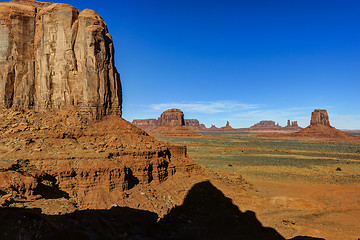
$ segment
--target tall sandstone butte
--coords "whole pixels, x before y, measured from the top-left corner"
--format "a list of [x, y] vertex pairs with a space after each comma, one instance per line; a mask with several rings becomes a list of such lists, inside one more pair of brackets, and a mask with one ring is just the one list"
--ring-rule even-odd
[[330, 126], [329, 117], [326, 110], [324, 109], [315, 109], [314, 112], [312, 112], [311, 118], [310, 125], [315, 125], [319, 124], [323, 125]]
[[94, 11], [87, 9], [80, 11], [70, 5], [53, 3], [44, 3], [31, 0], [12, 0], [14, 1], [0, 3], [0, 108], [17, 108], [34, 109], [38, 111], [45, 111], [64, 108], [66, 106], [75, 106], [84, 114], [94, 118], [99, 118], [105, 115], [112, 114], [121, 115], [122, 97], [120, 78], [114, 64], [114, 50], [112, 38], [103, 19]]
[[175, 109], [170, 109], [163, 112], [159, 118], [158, 121], [158, 125], [161, 126], [184, 126], [185, 124], [184, 116], [183, 112], [179, 109], [177, 109], [173, 108]]

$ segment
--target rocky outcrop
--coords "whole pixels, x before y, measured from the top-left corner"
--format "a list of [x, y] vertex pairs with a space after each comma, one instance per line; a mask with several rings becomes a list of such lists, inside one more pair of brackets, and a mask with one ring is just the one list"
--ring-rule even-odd
[[172, 137], [196, 137], [201, 135], [197, 133], [188, 126], [185, 125], [185, 121], [183, 112], [179, 109], [171, 109], [164, 111], [158, 119], [158, 126], [148, 132], [152, 134], [158, 135], [156, 134]]
[[261, 130], [268, 131], [279, 130], [283, 127], [279, 126], [279, 124], [275, 124], [275, 121], [266, 120], [262, 121], [259, 121], [261, 122], [257, 123], [249, 128], [251, 130]]
[[113, 42], [106, 25], [102, 18], [94, 11], [87, 9], [80, 11], [69, 5], [53, 3], [44, 3], [31, 0], [18, 0], [0, 4], [0, 108], [14, 108], [35, 109], [39, 111], [45, 111], [63, 108], [67, 106], [75, 106], [81, 113], [94, 118], [99, 118], [106, 115], [113, 114], [121, 115], [122, 95], [119, 75], [114, 64], [114, 51]]
[[183, 112], [179, 109], [177, 109], [173, 108], [175, 109], [170, 109], [163, 112], [159, 118], [158, 121], [158, 125], [161, 126], [184, 126], [185, 124], [184, 116]]
[[[63, 214], [80, 209], [108, 209], [114, 206], [125, 206], [156, 211], [160, 215], [181, 202], [181, 198], [194, 182], [188, 181], [192, 174], [200, 170], [199, 166], [187, 158], [186, 146], [175, 146], [160, 142], [143, 131], [121, 118], [121, 89], [119, 75], [115, 69], [113, 44], [105, 23], [97, 13], [88, 9], [80, 11], [69, 5], [53, 3], [43, 3], [30, 0], [19, 0], [0, 4], [0, 195], [0, 206], [6, 206], [26, 208], [41, 208], [44, 214]], [[164, 118], [166, 124], [175, 124], [176, 120], [169, 115]], [[181, 188], [169, 190], [168, 183], [173, 186], [179, 183], [176, 178], [181, 179]]]
[[[44, 207], [36, 205], [46, 200], [64, 198], [65, 204], [76, 205], [76, 209], [107, 209], [114, 205], [131, 206], [141, 204], [127, 198], [135, 192], [160, 188], [162, 183], [169, 179], [179, 175], [189, 177], [191, 173], [201, 170], [197, 165], [187, 158], [186, 147], [166, 144], [158, 141], [118, 116], [106, 116], [100, 121], [89, 121], [76, 110], [70, 109], [44, 113], [36, 113], [32, 111], [14, 111], [10, 109], [4, 109], [0, 114], [0, 204], [7, 206], [19, 202], [27, 201], [27, 207]], [[165, 203], [159, 203], [159, 212], [166, 211]], [[45, 210], [52, 214], [56, 213], [59, 209], [56, 207]], [[144, 208], [153, 208], [150, 202], [144, 201]], [[154, 198], [163, 198], [159, 195]], [[165, 202], [170, 207], [171, 203]]]
[[185, 125], [191, 129], [195, 131], [202, 131], [206, 129], [206, 126], [204, 124], [200, 124], [199, 121], [200, 120], [194, 119], [185, 119]]
[[322, 124], [320, 125], [330, 126], [329, 116], [328, 115], [326, 110], [324, 109], [315, 109], [314, 112], [312, 112], [311, 118], [310, 125], [315, 125]]
[[329, 121], [329, 117], [326, 110], [322, 109], [315, 109], [312, 113], [311, 118], [310, 125], [304, 129], [293, 134], [292, 136], [295, 137], [305, 138], [318, 139], [341, 140], [339, 141], [353, 141], [358, 142], [360, 139], [358, 136], [354, 136], [339, 130], [331, 126]]
[[199, 120], [195, 119], [185, 119], [185, 124], [186, 126], [195, 127], [200, 127], [200, 125]]
[[[160, 119], [134, 119], [131, 123], [145, 131], [150, 131], [156, 127], [161, 125], [159, 123], [161, 117], [158, 118]], [[204, 124], [200, 124], [198, 119], [184, 119], [184, 122], [185, 126], [195, 131], [200, 131], [206, 129], [206, 127]], [[178, 113], [173, 114], [172, 112], [171, 115], [176, 118], [180, 118], [180, 120], [170, 120], [171, 121], [175, 124], [179, 124], [183, 121], [181, 120], [182, 116], [181, 113], [176, 116], [174, 116]], [[169, 121], [170, 117], [167, 114], [169, 113], [166, 113], [165, 118], [167, 118], [167, 119], [161, 121], [165, 122]]]
[[140, 119], [136, 120], [133, 120], [132, 123], [133, 124], [138, 127], [145, 131], [147, 131], [151, 130], [157, 126], [158, 126], [158, 120], [156, 119]]

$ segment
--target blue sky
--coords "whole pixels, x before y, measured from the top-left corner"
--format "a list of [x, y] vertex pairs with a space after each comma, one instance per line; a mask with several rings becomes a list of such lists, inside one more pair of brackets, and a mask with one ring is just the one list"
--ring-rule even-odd
[[146, 118], [156, 118], [166, 109], [176, 107], [182, 109], [186, 118], [196, 118], [207, 125], [224, 126], [227, 120], [234, 127], [248, 127], [261, 120], [273, 120], [285, 126], [287, 119], [298, 120], [300, 125], [304, 127], [309, 124], [311, 112], [316, 108], [327, 108], [332, 126], [343, 129], [360, 129], [360, 100], [359, 96], [360, 82], [360, 0], [252, 0], [242, 1], [216, 0], [169, 0], [81, 1], [56, 1], [70, 4], [80, 9], [89, 8], [98, 12], [104, 19], [114, 40], [116, 52], [116, 65], [121, 77], [123, 88], [123, 117], [127, 120]]

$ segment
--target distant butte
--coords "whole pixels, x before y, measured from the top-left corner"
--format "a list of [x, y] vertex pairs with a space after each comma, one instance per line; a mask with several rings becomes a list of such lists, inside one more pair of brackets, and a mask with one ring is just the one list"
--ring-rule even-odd
[[304, 129], [300, 131], [293, 134], [294, 137], [299, 137], [318, 138], [341, 139], [356, 139], [356, 136], [354, 136], [339, 130], [335, 128], [330, 125], [329, 117], [327, 111], [324, 109], [315, 109], [311, 116], [310, 125]]
[[158, 134], [167, 136], [182, 137], [194, 137], [199, 136], [201, 135], [192, 130], [187, 126], [185, 125], [185, 121], [183, 112], [179, 109], [175, 109], [171, 109], [164, 111], [158, 119], [158, 126], [157, 126], [149, 132], [152, 134]]

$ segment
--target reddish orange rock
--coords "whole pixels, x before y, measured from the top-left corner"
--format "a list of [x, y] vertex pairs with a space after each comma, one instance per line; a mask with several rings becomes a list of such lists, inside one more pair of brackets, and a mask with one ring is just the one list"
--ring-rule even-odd
[[324, 109], [315, 109], [312, 113], [310, 124], [311, 125], [315, 125], [319, 124], [323, 125], [330, 126], [330, 124], [329, 117], [326, 110]]

